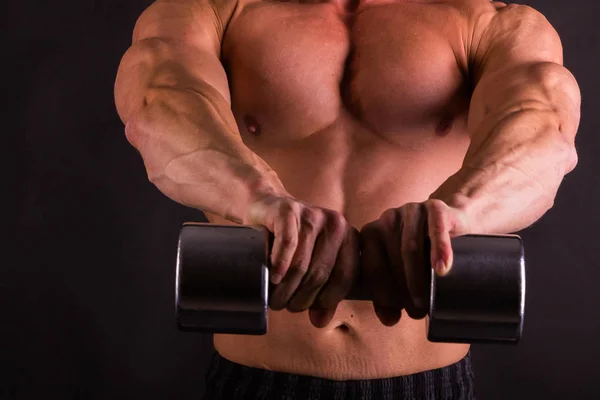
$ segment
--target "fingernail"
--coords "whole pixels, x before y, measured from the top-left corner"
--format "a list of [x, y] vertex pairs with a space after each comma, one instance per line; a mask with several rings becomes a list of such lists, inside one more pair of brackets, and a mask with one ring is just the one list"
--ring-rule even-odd
[[276, 285], [280, 283], [282, 279], [282, 277], [281, 275], [277, 273], [272, 273], [270, 279], [271, 277], [271, 282]]
[[442, 274], [446, 272], [446, 265], [443, 260], [438, 260], [435, 265], [435, 267], [436, 271], [440, 274]]

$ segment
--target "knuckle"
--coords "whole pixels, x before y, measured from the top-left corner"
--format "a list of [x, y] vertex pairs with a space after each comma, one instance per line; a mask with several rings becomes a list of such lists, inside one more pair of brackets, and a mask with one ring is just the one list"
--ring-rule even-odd
[[408, 229], [413, 230], [417, 228], [420, 221], [424, 215], [423, 210], [423, 205], [420, 203], [409, 203], [402, 207], [402, 216], [404, 223], [404, 230]]
[[416, 203], [412, 202], [414, 203], [409, 203], [405, 204], [402, 208], [403, 209], [405, 213], [414, 213], [419, 211], [421, 206], [421, 203]]
[[303, 229], [313, 232], [318, 230], [322, 223], [323, 219], [322, 213], [315, 209], [311, 208], [306, 208], [303, 212], [301, 220], [301, 224]]
[[279, 208], [280, 214], [285, 215], [290, 215], [290, 214], [294, 215], [298, 214], [300, 207], [300, 206], [297, 202], [293, 201], [283, 201], [283, 202], [279, 204]]
[[445, 220], [444, 215], [446, 207], [445, 203], [439, 200], [432, 199], [434, 200], [430, 200], [426, 203], [426, 207], [428, 215], [428, 222], [429, 231], [433, 234], [439, 234], [445, 232], [446, 228], [446, 224]]
[[345, 232], [347, 228], [347, 222], [345, 218], [342, 214], [335, 212], [330, 212], [328, 215], [328, 226], [332, 233], [339, 235]]
[[392, 208], [385, 210], [381, 215], [380, 219], [386, 221], [394, 220], [396, 217], [396, 213], [397, 213], [396, 209]]
[[317, 231], [318, 229], [318, 225], [315, 221], [308, 218], [302, 218], [301, 223], [301, 229], [306, 233], [313, 233]]
[[428, 212], [438, 213], [443, 211], [446, 207], [446, 205], [442, 200], [436, 199], [430, 199], [425, 202], [426, 209], [427, 207]]
[[399, 224], [399, 219], [404, 209], [390, 209], [385, 211], [382, 215], [380, 219], [380, 227], [387, 230], [393, 230], [397, 228]]
[[298, 241], [297, 235], [293, 235], [285, 234], [281, 237], [281, 243], [284, 248], [287, 248], [292, 247], [297, 245]]

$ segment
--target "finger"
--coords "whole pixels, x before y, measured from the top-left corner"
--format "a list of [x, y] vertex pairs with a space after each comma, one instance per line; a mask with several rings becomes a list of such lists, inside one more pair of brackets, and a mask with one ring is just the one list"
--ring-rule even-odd
[[330, 323], [335, 314], [338, 304], [343, 301], [354, 283], [358, 274], [358, 270], [360, 263], [360, 255], [358, 249], [358, 231], [353, 228], [348, 229], [336, 258], [335, 264], [328, 280], [319, 293], [318, 298], [309, 311], [311, 322], [317, 327], [323, 327]]
[[401, 251], [404, 268], [403, 272], [407, 290], [406, 302], [405, 307], [409, 316], [414, 319], [422, 319], [427, 315], [428, 309], [428, 284], [425, 259], [425, 252], [424, 245], [426, 232], [425, 223], [426, 211], [423, 205], [419, 203], [412, 203], [403, 206]]
[[[283, 279], [274, 289], [271, 295], [271, 309], [278, 310], [288, 307], [294, 293], [297, 290], [309, 269], [317, 237], [322, 225], [322, 220], [317, 216], [312, 215], [307, 217], [308, 211], [304, 211], [300, 218], [300, 230], [298, 234], [298, 245]], [[288, 311], [299, 312], [303, 310], [293, 308]]]
[[274, 235], [273, 247], [271, 253], [271, 259], [270, 278], [272, 283], [276, 285], [280, 283], [282, 279], [286, 274], [298, 246], [298, 224], [296, 218], [293, 214], [289, 214], [283, 218], [275, 219], [273, 231]]
[[393, 277], [394, 293], [402, 300], [397, 305], [399, 309], [404, 308], [410, 300], [410, 295], [407, 288], [406, 277], [404, 272], [405, 268], [402, 250], [403, 232], [404, 222], [402, 217], [405, 212], [404, 207], [401, 209], [392, 209], [388, 210], [379, 218], [384, 226], [383, 240], [385, 244], [388, 261], [389, 273]]
[[321, 308], [317, 306], [311, 307], [309, 310], [309, 319], [312, 325], [318, 328], [323, 328], [327, 326], [333, 319], [337, 310], [337, 306], [330, 308]]
[[377, 221], [368, 225], [361, 232], [361, 246], [362, 250], [361, 263], [365, 284], [369, 285], [373, 296], [373, 303], [375, 312], [377, 316], [384, 325], [389, 326], [395, 325], [400, 319], [401, 315], [401, 306], [402, 300], [396, 291], [394, 279], [390, 272], [386, 249], [381, 233], [380, 222]]
[[450, 232], [452, 228], [450, 217], [449, 208], [446, 204], [439, 200], [429, 200], [424, 203], [427, 211], [428, 234], [431, 245], [431, 252], [430, 261], [437, 274], [441, 276], [445, 275], [451, 267], [453, 261], [453, 257]]
[[338, 251], [344, 239], [346, 228], [346, 223], [344, 218], [340, 215], [336, 213], [320, 213], [311, 217], [310, 213], [308, 217], [320, 231], [315, 243], [308, 270], [304, 276], [300, 285], [294, 294], [287, 308], [291, 311], [300, 312], [309, 308], [315, 301], [319, 293], [328, 280], [337, 258]]
[[334, 306], [345, 298], [355, 281], [358, 275], [358, 270], [360, 263], [360, 257], [358, 243], [358, 231], [352, 228], [347, 231], [339, 251], [330, 277], [328, 281], [321, 291], [318, 301], [319, 305], [326, 308]]
[[405, 258], [403, 251], [405, 247], [405, 241], [412, 245], [419, 245], [412, 242], [412, 234], [406, 238], [404, 237], [405, 223], [404, 215], [409, 215], [418, 211], [418, 206], [415, 204], [409, 204], [399, 209], [391, 209], [382, 215], [381, 219], [386, 225], [386, 234], [384, 238], [389, 259], [390, 271], [394, 281], [394, 290], [397, 297], [402, 300], [398, 303], [398, 308], [406, 308], [409, 316], [416, 315], [415, 309], [408, 286], [406, 270], [414, 267], [415, 261]]

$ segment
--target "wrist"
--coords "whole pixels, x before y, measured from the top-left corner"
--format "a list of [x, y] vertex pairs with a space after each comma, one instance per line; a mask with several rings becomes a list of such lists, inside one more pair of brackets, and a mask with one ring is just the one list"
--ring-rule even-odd
[[429, 199], [436, 199], [444, 202], [447, 206], [455, 211], [455, 214], [459, 220], [457, 222], [457, 230], [460, 234], [467, 233], [483, 233], [484, 227], [476, 222], [480, 220], [479, 216], [480, 212], [479, 207], [480, 205], [474, 193], [469, 194], [458, 188], [462, 187], [455, 182], [451, 182], [452, 178], [437, 189], [435, 192], [430, 195]]
[[269, 197], [292, 197], [284, 188], [275, 171], [269, 169], [266, 171], [258, 171], [254, 170], [250, 175], [247, 181], [248, 182], [247, 191], [244, 201], [241, 204], [240, 210], [241, 222], [243, 224], [252, 224], [253, 218], [252, 210], [254, 205]]

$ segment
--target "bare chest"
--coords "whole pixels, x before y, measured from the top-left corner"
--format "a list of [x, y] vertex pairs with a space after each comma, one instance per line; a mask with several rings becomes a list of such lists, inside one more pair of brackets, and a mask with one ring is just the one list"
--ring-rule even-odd
[[350, 113], [369, 130], [395, 140], [401, 140], [406, 133], [445, 134], [458, 122], [465, 119], [470, 89], [460, 45], [461, 27], [460, 12], [442, 3], [380, 0], [335, 0], [330, 2], [308, 1], [295, 2], [273, 1], [257, 1], [241, 4], [226, 32], [222, 56], [229, 76], [233, 110], [242, 131], [250, 129], [250, 133], [283, 140], [308, 136], [333, 124], [342, 110]]

